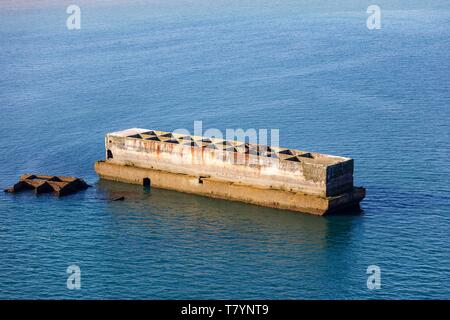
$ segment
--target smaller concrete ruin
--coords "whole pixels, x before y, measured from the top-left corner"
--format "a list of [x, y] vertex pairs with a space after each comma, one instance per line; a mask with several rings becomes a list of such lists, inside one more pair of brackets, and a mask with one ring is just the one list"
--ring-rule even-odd
[[21, 176], [19, 181], [10, 188], [3, 190], [9, 193], [14, 193], [27, 190], [34, 190], [36, 195], [44, 193], [53, 193], [58, 196], [63, 196], [75, 193], [79, 191], [87, 189], [90, 186], [82, 179], [74, 177], [59, 176], [39, 175], [29, 174], [25, 174]]

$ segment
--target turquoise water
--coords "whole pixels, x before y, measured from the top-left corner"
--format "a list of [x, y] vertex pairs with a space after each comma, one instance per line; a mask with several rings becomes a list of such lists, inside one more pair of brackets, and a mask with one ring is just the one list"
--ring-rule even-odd
[[[415, 1], [382, 1], [382, 30], [366, 29], [366, 1], [324, 1], [320, 5], [300, 0], [273, 4], [269, 1], [237, 2], [141, 2], [125, 6], [119, 3], [79, 3], [82, 11], [81, 31], [66, 30], [66, 5], [55, 1], [42, 4], [9, 1], [0, 3], [0, 146], [0, 187], [10, 187], [22, 173], [31, 172], [80, 176], [94, 186], [85, 192], [59, 199], [49, 196], [0, 194], [0, 298], [146, 298], [150, 299], [223, 298], [353, 299], [362, 298], [450, 298], [450, 162], [450, 61], [450, 7], [446, 0], [423, 4]], [[279, 128], [282, 146], [354, 157], [356, 184], [368, 188], [361, 215], [318, 217], [154, 189], [148, 192], [137, 186], [99, 181], [92, 168], [95, 160], [104, 158], [104, 133], [136, 126], [169, 131], [178, 128], [192, 129], [194, 120], [202, 120], [204, 128]], [[66, 289], [66, 268], [73, 263], [81, 268], [81, 290]], [[370, 264], [381, 267], [381, 290], [368, 290], [366, 269]], [[105, 199], [122, 194], [127, 198], [125, 202], [110, 202]]]

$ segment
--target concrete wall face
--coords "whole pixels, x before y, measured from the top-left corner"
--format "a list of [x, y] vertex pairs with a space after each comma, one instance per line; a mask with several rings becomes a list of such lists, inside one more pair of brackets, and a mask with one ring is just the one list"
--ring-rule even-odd
[[251, 145], [236, 141], [230, 141], [178, 135], [157, 131], [151, 131], [144, 129], [130, 129], [124, 131], [107, 134], [105, 141], [107, 162], [115, 164], [158, 170], [201, 177], [212, 178], [239, 184], [280, 190], [297, 192], [324, 197], [336, 195], [353, 189], [353, 159], [330, 156], [315, 153], [256, 145]]
[[327, 180], [326, 184], [327, 196], [332, 196], [340, 194], [348, 191], [352, 189], [354, 185], [353, 180], [353, 173], [354, 163], [353, 159], [349, 159], [333, 165], [327, 167]]

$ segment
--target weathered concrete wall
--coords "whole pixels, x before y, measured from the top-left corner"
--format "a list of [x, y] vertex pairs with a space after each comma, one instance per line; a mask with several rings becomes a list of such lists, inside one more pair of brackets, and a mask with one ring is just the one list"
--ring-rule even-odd
[[217, 139], [205, 139], [201, 137], [186, 137], [169, 133], [144, 129], [131, 129], [123, 131], [107, 134], [105, 141], [107, 153], [107, 162], [111, 163], [183, 174], [199, 177], [206, 177], [251, 186], [289, 191], [324, 197], [337, 195], [353, 190], [353, 160], [348, 158], [330, 156], [316, 153], [247, 144], [236, 141], [225, 141]]
[[200, 178], [196, 176], [133, 166], [116, 164], [111, 161], [97, 161], [94, 168], [101, 178], [111, 180], [141, 185], [144, 179], [150, 179], [151, 185], [153, 187], [161, 188], [211, 197], [238, 201], [280, 209], [284, 209], [308, 213], [317, 215], [321, 215], [349, 207], [358, 205], [358, 204], [364, 196], [364, 188], [354, 188], [336, 197], [321, 197], [298, 192], [286, 191], [278, 189], [258, 187], [212, 178]]

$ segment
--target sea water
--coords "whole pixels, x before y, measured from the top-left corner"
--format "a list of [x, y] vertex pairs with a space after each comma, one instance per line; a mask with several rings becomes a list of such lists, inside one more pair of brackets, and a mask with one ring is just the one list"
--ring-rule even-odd
[[[67, 29], [67, 4], [59, 1], [8, 1], [0, 3], [0, 187], [11, 187], [24, 172], [79, 176], [94, 186], [86, 191], [59, 199], [51, 195], [0, 194], [0, 299], [31, 298], [268, 299], [450, 298], [450, 260], [450, 109], [450, 8], [447, 1], [377, 1], [381, 11], [381, 29], [367, 29], [367, 1], [281, 1], [200, 1], [80, 2], [81, 22], [79, 31]], [[355, 158], [355, 184], [368, 188], [362, 214], [320, 217], [173, 192], [99, 180], [93, 169], [94, 161], [104, 158], [104, 134], [134, 126], [168, 131], [180, 128], [192, 129], [194, 121], [202, 121], [204, 128], [279, 129], [281, 146]], [[68, 267], [74, 265], [81, 269], [80, 289], [67, 289]], [[381, 289], [369, 290], [367, 267], [379, 266]], [[126, 201], [112, 202], [107, 199], [124, 195]]]

